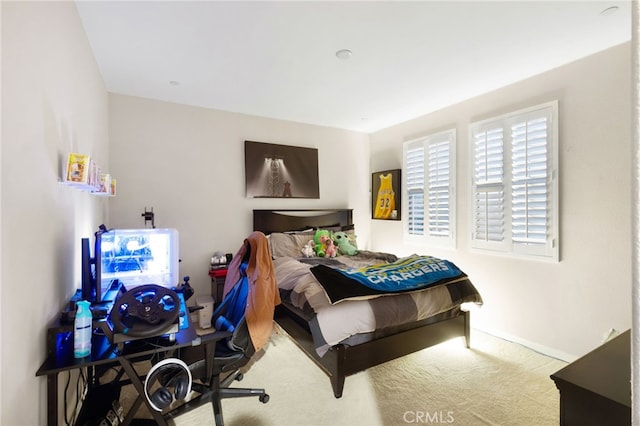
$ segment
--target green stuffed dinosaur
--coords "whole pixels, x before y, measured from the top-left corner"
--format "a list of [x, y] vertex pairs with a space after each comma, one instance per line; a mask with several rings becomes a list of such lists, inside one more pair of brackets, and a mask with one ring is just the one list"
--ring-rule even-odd
[[358, 251], [354, 244], [351, 241], [348, 234], [344, 232], [340, 231], [341, 232], [334, 232], [333, 237], [334, 243], [338, 246], [338, 250], [340, 254], [352, 256], [358, 253]]

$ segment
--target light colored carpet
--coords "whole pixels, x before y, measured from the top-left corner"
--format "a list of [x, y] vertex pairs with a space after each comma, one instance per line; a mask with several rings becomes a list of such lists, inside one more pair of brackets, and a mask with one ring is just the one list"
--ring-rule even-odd
[[[276, 328], [264, 355], [254, 363], [237, 386], [266, 388], [271, 400], [264, 405], [255, 398], [225, 399], [222, 404], [225, 424], [229, 426], [306, 425], [312, 426], [339, 425], [357, 426], [423, 424], [491, 425], [557, 425], [559, 421], [559, 393], [549, 376], [567, 363], [540, 354], [514, 343], [472, 330], [471, 349], [465, 348], [462, 338], [458, 338], [370, 369], [347, 378], [342, 399], [334, 399], [329, 379], [289, 338], [284, 331]], [[213, 413], [209, 404], [181, 416], [174, 421], [177, 426], [213, 424]]]

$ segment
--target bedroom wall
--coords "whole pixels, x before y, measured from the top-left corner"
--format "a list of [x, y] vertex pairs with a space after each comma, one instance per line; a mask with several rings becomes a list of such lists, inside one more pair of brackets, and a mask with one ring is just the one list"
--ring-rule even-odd
[[[366, 246], [369, 233], [369, 157], [368, 138], [366, 134], [264, 118], [120, 95], [111, 94], [109, 103], [110, 119], [110, 162], [112, 173], [117, 176], [118, 194], [109, 204], [109, 226], [116, 228], [145, 227], [142, 212], [153, 207], [156, 227], [177, 228], [180, 238], [180, 276], [188, 275], [197, 294], [209, 294], [211, 286], [208, 272], [211, 256], [215, 250], [235, 253], [252, 229], [252, 209], [352, 208], [360, 243]], [[244, 140], [317, 148], [319, 157], [320, 199], [264, 199], [245, 198], [244, 160]]]
[[[1, 347], [1, 376], [0, 425], [30, 425], [46, 424], [46, 378], [34, 376], [46, 354], [45, 341], [46, 327], [80, 284], [80, 239], [90, 234], [106, 218], [108, 201], [64, 186], [59, 183], [64, 158], [69, 151], [77, 151], [93, 155], [100, 164], [108, 168], [107, 94], [73, 2], [1, 2], [2, 104], [1, 185], [1, 281], [2, 295], [0, 311]], [[73, 386], [77, 376], [70, 376]], [[72, 400], [74, 392], [69, 390], [68, 395]]]
[[[405, 244], [402, 240], [402, 222], [372, 221], [371, 246], [373, 250], [388, 250], [408, 254], [413, 252], [428, 253], [451, 259], [467, 272], [484, 297], [485, 305], [472, 314], [472, 326], [518, 341], [563, 359], [572, 359], [589, 351], [600, 344], [610, 327], [622, 332], [631, 327], [631, 250], [630, 242], [631, 220], [630, 190], [631, 108], [631, 44], [624, 44], [490, 93], [375, 133], [371, 135], [371, 170], [384, 170], [402, 167], [402, 141], [452, 127], [457, 128], [457, 247], [455, 251], [437, 250]], [[555, 99], [559, 100], [560, 205], [560, 263], [551, 263], [477, 253], [470, 250], [469, 188], [470, 184], [468, 126], [471, 122]]]

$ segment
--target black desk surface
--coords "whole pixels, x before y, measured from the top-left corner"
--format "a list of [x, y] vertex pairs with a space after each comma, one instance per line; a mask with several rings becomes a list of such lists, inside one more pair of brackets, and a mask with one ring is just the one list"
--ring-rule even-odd
[[555, 382], [566, 382], [582, 388], [625, 406], [631, 407], [631, 385], [630, 381], [631, 373], [630, 350], [630, 330], [623, 333], [550, 376]]
[[[51, 350], [44, 362], [36, 373], [36, 377], [87, 366], [92, 366], [117, 362], [118, 357], [130, 358], [150, 355], [159, 352], [164, 352], [191, 346], [196, 346], [209, 341], [214, 341], [230, 335], [226, 332], [213, 332], [209, 334], [198, 336], [193, 326], [189, 325], [186, 329], [180, 330], [174, 334], [175, 340], [171, 343], [164, 337], [136, 340], [119, 345], [111, 343], [106, 335], [93, 335], [92, 340], [91, 355], [80, 359], [74, 357], [73, 350], [73, 337], [72, 326], [51, 327], [49, 331], [59, 339], [53, 343], [57, 350]], [[94, 321], [94, 326], [98, 331], [100, 322]], [[60, 331], [67, 328], [71, 329], [67, 333]]]

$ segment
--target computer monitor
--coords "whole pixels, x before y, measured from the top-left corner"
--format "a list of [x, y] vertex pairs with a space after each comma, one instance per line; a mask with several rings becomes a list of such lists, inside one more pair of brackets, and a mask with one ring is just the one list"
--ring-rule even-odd
[[96, 304], [101, 303], [104, 295], [108, 287], [104, 288], [99, 284], [101, 275], [101, 240], [102, 234], [108, 231], [105, 225], [101, 225], [95, 234], [93, 256], [91, 256], [91, 240], [88, 238], [81, 238], [81, 266], [82, 270], [81, 279], [81, 287], [82, 299], [91, 302], [91, 304]]
[[177, 286], [179, 281], [178, 231], [173, 229], [142, 228], [144, 229], [113, 229], [100, 235], [100, 248], [95, 250], [100, 252], [100, 281], [103, 291], [109, 288], [115, 279], [128, 290], [147, 284], [154, 284], [170, 288]]

